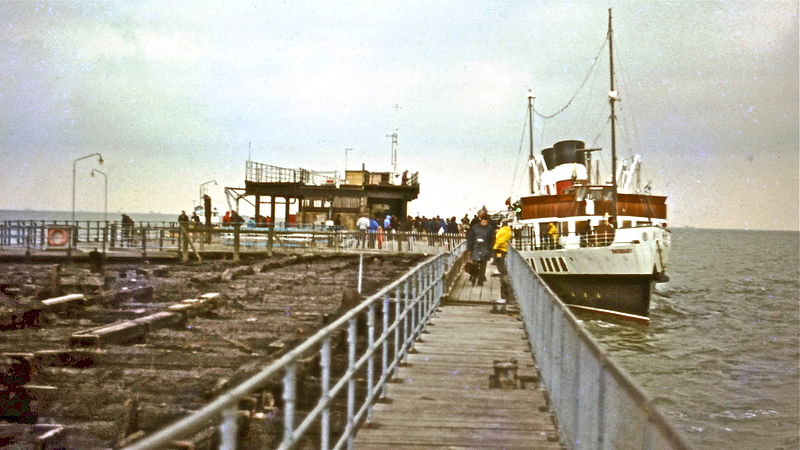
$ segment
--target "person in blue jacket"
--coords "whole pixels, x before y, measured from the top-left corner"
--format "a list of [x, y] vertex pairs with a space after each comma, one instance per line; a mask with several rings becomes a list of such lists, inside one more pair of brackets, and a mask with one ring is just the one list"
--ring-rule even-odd
[[380, 224], [377, 216], [370, 219], [369, 230], [369, 248], [375, 248], [376, 235], [377, 231], [380, 226]]

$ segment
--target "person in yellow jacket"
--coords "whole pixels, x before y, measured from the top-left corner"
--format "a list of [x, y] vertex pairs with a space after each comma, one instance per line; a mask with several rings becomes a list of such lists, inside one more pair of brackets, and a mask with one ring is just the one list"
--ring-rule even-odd
[[501, 274], [507, 274], [507, 270], [505, 264], [505, 260], [508, 250], [508, 243], [512, 236], [512, 232], [507, 220], [505, 221], [502, 226], [496, 231], [495, 242], [493, 247], [495, 264]]
[[550, 248], [558, 248], [559, 235], [558, 230], [556, 226], [552, 221], [548, 225], [547, 233], [549, 237], [550, 241]]

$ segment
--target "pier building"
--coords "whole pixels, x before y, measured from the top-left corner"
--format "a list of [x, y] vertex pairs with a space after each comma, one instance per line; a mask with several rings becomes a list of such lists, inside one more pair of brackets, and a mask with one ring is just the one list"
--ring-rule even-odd
[[[407, 171], [400, 173], [368, 171], [363, 165], [361, 170], [347, 170], [343, 177], [337, 171], [316, 171], [304, 169], [285, 168], [251, 161], [246, 162], [245, 188], [228, 188], [228, 192], [233, 192], [237, 201], [243, 199], [255, 207], [255, 214], [274, 218], [279, 204], [283, 207], [287, 222], [318, 223], [338, 217], [342, 225], [353, 229], [358, 218], [363, 215], [371, 216], [388, 214], [401, 217], [407, 216], [407, 203], [418, 197], [420, 188], [418, 174]], [[293, 209], [297, 214], [289, 214]]]

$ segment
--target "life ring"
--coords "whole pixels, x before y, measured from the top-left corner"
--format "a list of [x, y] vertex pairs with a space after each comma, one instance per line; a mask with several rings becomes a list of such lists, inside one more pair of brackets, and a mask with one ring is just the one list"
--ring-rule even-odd
[[53, 247], [61, 247], [67, 244], [68, 240], [68, 234], [66, 229], [60, 228], [49, 228], [48, 231], [47, 238], [48, 246]]

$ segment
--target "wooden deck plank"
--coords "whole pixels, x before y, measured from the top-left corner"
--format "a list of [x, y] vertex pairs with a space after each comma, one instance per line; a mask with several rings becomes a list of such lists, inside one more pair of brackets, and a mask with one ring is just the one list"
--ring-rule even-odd
[[546, 406], [545, 398], [535, 383], [526, 383], [526, 389], [493, 389], [489, 387], [489, 376], [493, 374], [494, 359], [517, 358], [520, 376], [536, 376], [535, 365], [528, 349], [522, 326], [515, 315], [491, 313], [491, 306], [485, 303], [500, 298], [500, 278], [491, 276], [483, 287], [470, 286], [465, 275], [461, 274], [450, 297], [456, 304], [443, 306], [414, 347], [415, 352], [408, 356], [406, 365], [399, 369], [395, 377], [401, 382], [389, 384], [387, 389], [388, 403], [376, 404], [373, 411], [373, 424], [363, 426], [356, 437], [356, 449], [398, 448], [403, 449], [428, 448], [561, 448], [556, 440], [557, 432]]

